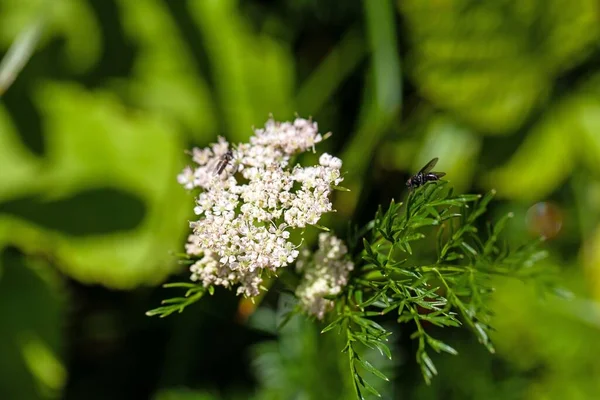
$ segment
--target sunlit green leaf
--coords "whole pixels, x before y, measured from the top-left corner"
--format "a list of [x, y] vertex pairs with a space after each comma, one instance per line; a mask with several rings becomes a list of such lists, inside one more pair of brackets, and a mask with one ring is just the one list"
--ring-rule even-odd
[[409, 55], [410, 73], [418, 86], [420, 93], [437, 105], [452, 111], [482, 132], [506, 133], [520, 126], [533, 109], [545, 99], [553, 80], [560, 72], [587, 56], [600, 34], [600, 27], [597, 23], [599, 11], [594, 0], [526, 0], [513, 5], [500, 1], [452, 0], [441, 2], [434, 0], [409, 0], [397, 2], [407, 24], [407, 31], [412, 50]]
[[254, 33], [237, 8], [234, 1], [196, 1], [187, 3], [189, 12], [202, 33], [213, 75], [212, 79], [216, 86], [218, 102], [222, 108], [228, 136], [233, 142], [245, 140], [251, 133], [251, 126], [261, 126], [270, 113], [280, 118], [287, 116], [294, 112], [291, 102], [294, 69], [289, 49], [269, 36]]
[[[57, 267], [69, 275], [84, 282], [99, 283], [118, 288], [133, 287], [143, 283], [158, 283], [178, 267], [169, 252], [177, 252], [187, 228], [186, 217], [189, 213], [192, 199], [178, 186], [175, 178], [181, 166], [181, 143], [172, 126], [166, 125], [148, 115], [129, 115], [115, 98], [103, 92], [89, 93], [74, 85], [47, 85], [40, 89], [37, 98], [44, 113], [44, 124], [47, 135], [48, 155], [43, 168], [35, 161], [28, 165], [28, 157], [20, 158], [15, 155], [23, 152], [7, 130], [0, 133], [1, 141], [13, 144], [14, 154], [10, 156], [15, 162], [13, 168], [6, 162], [7, 169], [21, 175], [9, 176], [0, 183], [0, 192], [5, 199], [16, 198], [22, 193], [35, 194], [53, 201], [68, 198], [91, 188], [112, 188], [137, 196], [145, 207], [142, 223], [134, 229], [88, 236], [73, 236], [61, 233], [60, 222], [49, 231], [36, 223], [36, 219], [4, 217], [0, 218], [0, 240], [9, 241], [28, 251], [49, 253], [59, 260]], [[64, 224], [78, 225], [86, 223], [65, 219]], [[114, 208], [115, 216], [123, 212], [118, 208]], [[109, 214], [103, 217], [110, 220], [115, 217]]]

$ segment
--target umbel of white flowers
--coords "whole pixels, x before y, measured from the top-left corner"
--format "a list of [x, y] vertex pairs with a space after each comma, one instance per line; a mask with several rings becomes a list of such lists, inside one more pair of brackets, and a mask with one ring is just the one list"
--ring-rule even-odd
[[205, 287], [216, 285], [227, 287], [237, 286], [237, 293], [247, 296], [258, 295], [264, 272], [269, 271], [273, 273], [295, 261], [299, 254], [299, 243], [290, 242], [290, 230], [317, 224], [322, 214], [333, 210], [329, 197], [333, 185], [338, 185], [343, 179], [340, 174], [342, 160], [325, 153], [320, 156], [318, 165], [307, 167], [289, 164], [291, 156], [310, 150], [314, 151], [314, 146], [323, 140], [316, 123], [305, 119], [298, 118], [292, 122], [279, 123], [270, 119], [263, 129], [256, 129], [249, 142], [232, 146], [223, 137], [215, 144], [203, 149], [193, 149], [192, 156], [194, 167], [186, 167], [177, 180], [187, 189], [202, 188], [196, 200], [195, 213], [199, 219], [189, 223], [193, 231], [186, 246], [186, 252], [199, 259], [191, 266], [192, 280], [201, 282]]
[[354, 266], [352, 261], [346, 258], [348, 250], [343, 241], [328, 232], [319, 234], [319, 248], [311, 257], [310, 251], [304, 249], [296, 264], [297, 270], [304, 273], [304, 278], [296, 290], [296, 294], [304, 311], [322, 320], [327, 312], [333, 308], [334, 302], [323, 297], [339, 294], [347, 284], [350, 271], [352, 271]]

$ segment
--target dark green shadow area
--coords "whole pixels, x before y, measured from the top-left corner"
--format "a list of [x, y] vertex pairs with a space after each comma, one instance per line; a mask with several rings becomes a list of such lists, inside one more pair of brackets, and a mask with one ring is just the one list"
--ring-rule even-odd
[[72, 197], [55, 201], [45, 201], [37, 197], [27, 197], [16, 199], [0, 204], [0, 214], [7, 214], [19, 217], [46, 228], [58, 231], [70, 235], [80, 236], [105, 234], [117, 231], [133, 230], [142, 222], [146, 212], [146, 206], [140, 198], [132, 194], [112, 188], [97, 188], [78, 193]]
[[62, 338], [61, 333], [62, 307], [58, 294], [37, 274], [27, 266], [27, 261], [22, 254], [16, 248], [4, 248], [0, 254], [0, 314], [3, 322], [0, 332], [0, 399], [29, 399], [33, 400], [46, 398], [38, 388], [39, 381], [33, 376], [24, 359], [23, 346], [31, 339], [38, 340], [50, 349], [56, 357], [61, 358]]

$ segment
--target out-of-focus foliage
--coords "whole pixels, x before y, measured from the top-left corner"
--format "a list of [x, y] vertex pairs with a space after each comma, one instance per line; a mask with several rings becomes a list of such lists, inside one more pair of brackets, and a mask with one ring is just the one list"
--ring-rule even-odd
[[[505, 288], [514, 295], [499, 297], [495, 305], [502, 314], [497, 323], [499, 348], [508, 364], [522, 374], [534, 376], [526, 389], [531, 399], [561, 398], [580, 399], [589, 398], [590, 394], [600, 392], [600, 382], [597, 378], [600, 373], [597, 357], [600, 353], [600, 343], [597, 338], [600, 330], [600, 307], [592, 302], [577, 300], [572, 303], [565, 302], [557, 299], [549, 299], [547, 304], [535, 304], [535, 292], [508, 284]], [[524, 303], [532, 306], [522, 308], [518, 305]]]
[[[249, 322], [257, 328], [279, 334], [278, 341], [268, 341], [254, 346], [253, 351], [255, 355], [253, 363], [261, 388], [257, 393], [256, 400], [270, 400], [295, 398], [318, 399], [353, 398], [354, 390], [346, 357], [340, 357], [339, 349], [343, 346], [344, 338], [340, 335], [321, 335], [315, 324], [298, 315], [291, 318], [281, 329], [277, 329], [277, 316], [272, 310], [263, 309], [256, 312]], [[393, 377], [393, 363], [381, 356], [377, 350], [362, 347], [364, 360]], [[376, 389], [387, 396], [392, 396], [392, 387], [381, 381], [372, 383]], [[325, 375], [336, 384], [324, 385], [322, 381]], [[391, 342], [390, 347], [396, 352], [395, 346]], [[370, 393], [366, 392], [367, 398], [371, 398]], [[287, 296], [283, 296], [284, 302]]]
[[[429, 387], [422, 385], [411, 390], [411, 399], [435, 399], [443, 396], [450, 399], [519, 399], [523, 398], [540, 399], [589, 399], [599, 390], [597, 357], [600, 352], [600, 344], [597, 339], [600, 327], [600, 314], [598, 306], [577, 304], [583, 315], [577, 315], [579, 311], [573, 312], [574, 304], [560, 299], [552, 298], [546, 303], [539, 303], [537, 293], [521, 283], [510, 282], [498, 280], [498, 297], [493, 306], [497, 313], [495, 319], [497, 332], [494, 337], [500, 357], [491, 357], [474, 348], [461, 337], [454, 338], [453, 342], [460, 354], [468, 354], [467, 358], [456, 357], [456, 363], [446, 358], [434, 359], [439, 368], [439, 379]], [[477, 364], [476, 368], [468, 364]]]
[[13, 398], [36, 398], [42, 393], [53, 398], [60, 394], [66, 383], [66, 373], [64, 364], [60, 360], [60, 354], [64, 346], [64, 338], [61, 331], [64, 324], [64, 309], [65, 299], [59, 293], [61, 284], [46, 263], [39, 261], [35, 263], [25, 259], [13, 248], [5, 248], [0, 255], [0, 311], [5, 319], [0, 336], [0, 350], [2, 357], [0, 364], [0, 397], [8, 399]]
[[505, 166], [499, 168], [487, 177], [488, 184], [495, 184], [501, 193], [512, 198], [528, 201], [538, 200], [549, 195], [572, 174], [575, 167], [580, 165], [592, 171], [600, 171], [600, 75], [594, 75], [578, 87], [574, 88], [573, 92], [550, 107], [546, 115], [534, 126], [522, 145]]
[[[184, 193], [176, 191], [176, 183], [170, 179], [179, 169], [180, 140], [172, 137], [164, 123], [152, 116], [134, 115], [119, 107], [112, 95], [100, 92], [88, 93], [74, 86], [48, 84], [39, 87], [36, 98], [44, 119], [46, 152], [44, 161], [13, 156], [16, 174], [9, 174], [2, 182], [3, 200], [0, 234], [1, 240], [32, 252], [46, 253], [59, 260], [55, 266], [83, 282], [103, 283], [115, 287], [132, 287], [143, 282], [160, 283], [172, 269], [164, 269], [169, 263], [169, 251], [177, 251], [183, 232], [178, 220], [185, 218], [189, 204]], [[23, 150], [7, 128], [3, 136], [14, 145], [3, 147], [1, 151], [9, 154]], [[164, 249], [151, 257], [148, 249]], [[117, 201], [113, 207], [108, 201]]]
[[[494, 302], [497, 355], [489, 356], [458, 333], [442, 333], [460, 356], [434, 358], [440, 375], [425, 387], [412, 357], [415, 344], [403, 330], [394, 334], [393, 393], [388, 398], [515, 398], [593, 398], [598, 392], [600, 267], [600, 7], [595, 0], [400, 0], [330, 2], [303, 0], [284, 2], [219, 0], [0, 0], [0, 45], [4, 54], [19, 35], [37, 24], [44, 27], [36, 50], [0, 101], [0, 305], [4, 319], [0, 333], [0, 398], [120, 398], [193, 399], [290, 397], [298, 393], [323, 400], [327, 393], [347, 393], [334, 345], [318, 341], [317, 329], [301, 322], [268, 339], [244, 328], [242, 311], [233, 324], [235, 299], [217, 293], [181, 316], [149, 322], [143, 313], [157, 303], [154, 293], [139, 287], [158, 284], [180, 269], [171, 253], [182, 251], [193, 201], [174, 181], [183, 164], [183, 149], [213, 141], [219, 133], [234, 142], [243, 140], [272, 113], [279, 119], [312, 115], [323, 130], [336, 133], [322, 148], [343, 158], [351, 193], [336, 193], [335, 206], [339, 211], [325, 223], [342, 232], [350, 218], [360, 223], [371, 218], [377, 205], [405, 196], [403, 182], [433, 156], [441, 157], [438, 167], [459, 191], [486, 191], [494, 187], [503, 201], [492, 209], [494, 216], [514, 210], [513, 226], [507, 226], [507, 239], [513, 243], [527, 239], [526, 211], [540, 201], [551, 201], [562, 211], [562, 230], [547, 245], [552, 266], [562, 268], [566, 283], [579, 297], [578, 301], [539, 303], [518, 284], [501, 288]], [[287, 383], [279, 386], [265, 375], [270, 371]], [[277, 302], [267, 296], [265, 308]]]
[[[583, 161], [589, 167], [597, 170], [600, 157], [598, 146], [599, 134], [594, 122], [597, 104], [597, 78], [585, 72], [565, 85], [565, 81], [587, 58], [591, 58], [600, 37], [600, 26], [596, 23], [600, 15], [598, 4], [590, 0], [578, 0], [568, 4], [561, 0], [551, 1], [531, 0], [514, 4], [502, 0], [485, 2], [471, 1], [399, 1], [400, 9], [407, 22], [407, 32], [410, 45], [407, 59], [409, 74], [413, 78], [419, 93], [434, 105], [451, 113], [453, 117], [482, 134], [510, 134], [526, 131], [524, 142], [505, 164], [491, 171], [475, 175], [475, 181], [498, 189], [499, 195], [526, 201], [538, 200], [552, 193], [572, 172], [574, 167]], [[449, 148], [439, 144], [433, 148]], [[432, 124], [429, 118], [421, 123]]]
[[[339, 359], [340, 337], [330, 337], [324, 340], [315, 324], [297, 315], [289, 321], [280, 331], [280, 335], [278, 341], [269, 341], [256, 345], [253, 350], [255, 354], [253, 365], [262, 388], [257, 397], [262, 400], [272, 400], [286, 398], [306, 398], [310, 399], [325, 398], [351, 398], [352, 390], [346, 365]], [[274, 312], [265, 309], [257, 312], [252, 319], [252, 323], [257, 327], [277, 333], [275, 316]], [[321, 380], [324, 375], [330, 378], [337, 383], [328, 387], [321, 384]]]
[[599, 5], [593, 0], [578, 0], [568, 3], [563, 0], [524, 0], [518, 4], [505, 0], [483, 2], [475, 0], [409, 0], [398, 2], [407, 23], [411, 44], [408, 62], [420, 92], [433, 102], [456, 113], [457, 118], [465, 119], [483, 133], [508, 133], [519, 127], [534, 108], [546, 99], [554, 80], [561, 72], [573, 67], [591, 51], [600, 36], [600, 27], [597, 23]]
[[[476, 229], [479, 218], [485, 213], [494, 193], [490, 193], [482, 198], [478, 195], [454, 195], [444, 182], [438, 182], [410, 192], [403, 209], [401, 203], [392, 202], [387, 210], [379, 209], [369, 227], [369, 234], [362, 237], [364, 247], [360, 259], [355, 258], [354, 274], [343, 293], [336, 301], [334, 319], [322, 332], [334, 330], [345, 333], [347, 341], [343, 351], [348, 353], [358, 398], [364, 391], [379, 393], [366, 382], [367, 378], [362, 374], [359, 367], [388, 382], [388, 378], [361, 358], [355, 348], [358, 343], [380, 351], [382, 356], [393, 357], [386, 344], [391, 334], [375, 320], [386, 315], [400, 324], [415, 323], [416, 329], [409, 337], [418, 341], [416, 360], [427, 384], [438, 374], [429, 354], [433, 352], [457, 355], [457, 351], [447, 343], [432, 336], [425, 327], [431, 325], [448, 329], [464, 326], [470, 329], [478, 339], [491, 353], [495, 352], [490, 336], [493, 310], [488, 308], [489, 296], [496, 288], [489, 283], [493, 276], [502, 276], [525, 280], [544, 289], [551, 289], [551, 272], [545, 264], [541, 269], [536, 264], [548, 254], [538, 249], [535, 242], [519, 248], [511, 248], [500, 239], [506, 223], [514, 216], [510, 214], [487, 226], [487, 238]], [[420, 241], [432, 241], [437, 237], [437, 257], [424, 253]], [[350, 247], [358, 247], [350, 240]], [[429, 228], [438, 227], [436, 232]]]

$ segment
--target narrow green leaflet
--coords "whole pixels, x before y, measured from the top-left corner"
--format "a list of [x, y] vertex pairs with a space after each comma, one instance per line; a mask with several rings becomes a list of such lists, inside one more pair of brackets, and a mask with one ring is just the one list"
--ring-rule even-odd
[[[495, 193], [491, 192], [485, 195], [455, 195], [444, 181], [429, 183], [410, 193], [405, 204], [392, 202], [387, 211], [379, 210], [370, 225], [373, 229], [363, 239], [355, 272], [345, 290], [345, 295], [338, 297], [333, 319], [321, 332], [337, 329], [346, 335], [347, 341], [344, 350], [348, 355], [357, 398], [361, 398], [363, 392], [377, 393], [362, 374], [366, 372], [386, 381], [386, 376], [374, 366], [360, 357], [361, 346], [378, 350], [381, 355], [392, 358], [387, 343], [392, 333], [378, 320], [392, 311], [397, 313], [397, 324], [414, 323], [417, 329], [411, 336], [418, 344], [416, 358], [426, 382], [430, 382], [438, 372], [427, 350], [454, 355], [459, 354], [452, 346], [432, 336], [425, 327], [425, 323], [441, 327], [467, 327], [490, 352], [495, 352], [489, 337], [492, 312], [486, 303], [493, 290], [489, 278], [494, 275], [533, 280], [546, 288], [551, 287], [552, 278], [540, 279], [541, 273], [533, 266], [546, 254], [539, 249], [539, 241], [514, 250], [499, 247], [500, 235], [510, 216], [503, 217], [494, 225], [480, 231], [477, 227]], [[421, 259], [431, 258], [420, 254], [428, 239], [433, 243], [429, 246], [437, 249], [435, 260], [421, 263]]]

